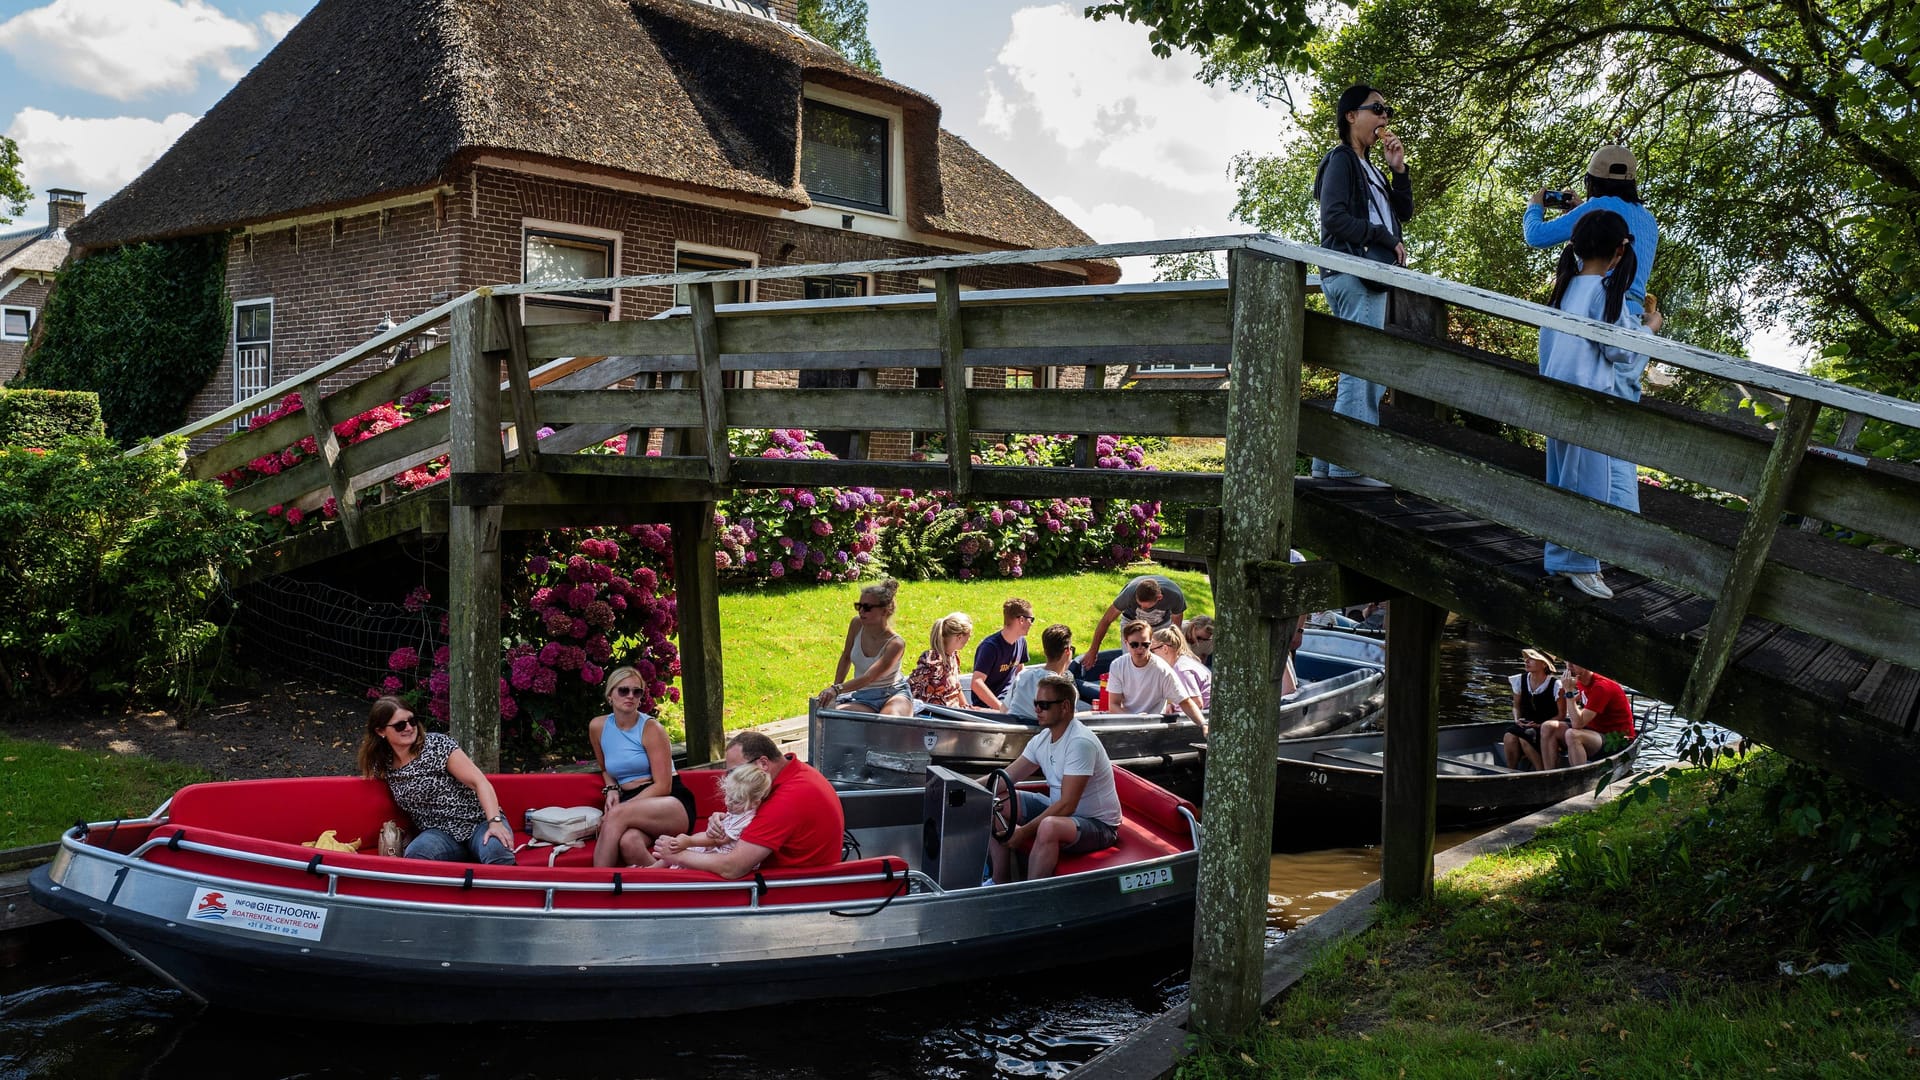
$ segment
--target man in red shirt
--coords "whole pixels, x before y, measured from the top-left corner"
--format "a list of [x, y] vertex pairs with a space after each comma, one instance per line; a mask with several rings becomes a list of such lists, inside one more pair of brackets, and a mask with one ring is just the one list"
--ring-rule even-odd
[[1564, 745], [1569, 766], [1575, 767], [1586, 764], [1589, 755], [1601, 751], [1606, 733], [1616, 733], [1627, 739], [1634, 739], [1636, 732], [1632, 711], [1624, 691], [1618, 683], [1569, 661], [1566, 666], [1567, 677], [1562, 684], [1562, 697], [1574, 701], [1570, 720], [1549, 720], [1541, 725], [1541, 752], [1547, 769], [1555, 767], [1560, 748]]
[[738, 879], [757, 869], [830, 866], [841, 861], [845, 820], [839, 797], [825, 777], [806, 763], [780, 753], [772, 739], [760, 732], [742, 731], [730, 739], [723, 759], [729, 768], [752, 763], [767, 773], [773, 783], [769, 794], [732, 850], [718, 854], [700, 849], [689, 849], [672, 854], [676, 862], [688, 868], [710, 870], [727, 879]]

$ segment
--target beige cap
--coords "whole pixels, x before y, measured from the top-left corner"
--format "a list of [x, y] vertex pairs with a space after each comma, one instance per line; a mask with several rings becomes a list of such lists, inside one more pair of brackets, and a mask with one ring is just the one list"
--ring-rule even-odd
[[1635, 180], [1636, 161], [1631, 151], [1624, 146], [1610, 144], [1599, 147], [1591, 160], [1587, 175], [1602, 179]]

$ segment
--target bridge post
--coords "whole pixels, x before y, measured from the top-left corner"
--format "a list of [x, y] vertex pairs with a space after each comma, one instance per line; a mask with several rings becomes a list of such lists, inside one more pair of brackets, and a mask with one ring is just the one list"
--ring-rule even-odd
[[[450, 733], [483, 772], [499, 769], [499, 689], [501, 653], [501, 506], [456, 504], [449, 506], [450, 648]], [[500, 430], [499, 362], [486, 351], [489, 299], [483, 294], [457, 307], [451, 315], [450, 383], [451, 387], [450, 470], [453, 478], [501, 473], [503, 464]]]
[[1386, 724], [1382, 810], [1382, 898], [1391, 902], [1417, 901], [1431, 894], [1436, 817], [1438, 730], [1438, 650], [1447, 611], [1417, 597], [1406, 595], [1395, 598], [1387, 611]]
[[713, 520], [716, 503], [676, 503], [669, 512], [675, 555], [675, 591], [682, 686], [682, 700], [688, 764], [697, 765], [720, 760], [724, 751], [724, 684]]
[[935, 271], [937, 343], [941, 355], [948, 454], [949, 488], [953, 494], [964, 499], [971, 494], [971, 455], [972, 429], [965, 385], [964, 341], [957, 272], [953, 270]]
[[1243, 1034], [1258, 1019], [1271, 844], [1278, 712], [1275, 673], [1284, 660], [1283, 622], [1265, 610], [1247, 575], [1250, 563], [1287, 559], [1293, 516], [1293, 487], [1304, 320], [1304, 265], [1237, 249], [1230, 254], [1232, 329], [1227, 441], [1218, 558], [1213, 562], [1218, 642], [1204, 787], [1206, 836], [1200, 859], [1191, 989], [1192, 1030], [1204, 1039], [1227, 1040]]

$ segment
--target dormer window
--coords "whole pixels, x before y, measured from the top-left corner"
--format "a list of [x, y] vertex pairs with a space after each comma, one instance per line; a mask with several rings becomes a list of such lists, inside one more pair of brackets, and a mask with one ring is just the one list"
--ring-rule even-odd
[[811, 198], [818, 202], [890, 214], [889, 195], [889, 119], [810, 99], [804, 101], [802, 129], [801, 180]]

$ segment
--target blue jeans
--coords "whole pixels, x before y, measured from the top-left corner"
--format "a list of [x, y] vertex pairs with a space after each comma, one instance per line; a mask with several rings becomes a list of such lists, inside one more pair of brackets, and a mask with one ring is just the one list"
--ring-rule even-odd
[[488, 833], [487, 827], [478, 826], [468, 841], [458, 841], [447, 830], [435, 828], [422, 831], [405, 847], [404, 858], [421, 859], [454, 862], [476, 862], [495, 865], [513, 865], [516, 860], [510, 847]]
[[[1363, 279], [1349, 274], [1332, 274], [1322, 276], [1322, 290], [1335, 316], [1346, 320], [1378, 328], [1385, 327], [1388, 291], [1372, 291]], [[1339, 377], [1335, 405], [1335, 413], [1378, 426], [1380, 404], [1387, 387], [1343, 373]], [[1315, 458], [1312, 463], [1312, 476], [1348, 477], [1360, 475], [1353, 470]]]

